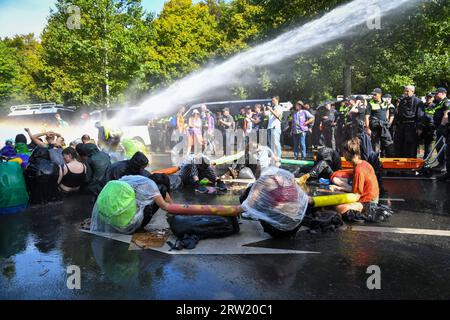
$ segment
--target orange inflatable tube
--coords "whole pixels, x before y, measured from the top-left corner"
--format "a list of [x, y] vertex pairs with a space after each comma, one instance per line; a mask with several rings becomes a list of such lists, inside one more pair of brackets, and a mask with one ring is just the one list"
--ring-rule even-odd
[[151, 174], [162, 174], [171, 175], [175, 174], [179, 171], [179, 167], [170, 167], [172, 168], [168, 168], [160, 170], [152, 171]]
[[213, 216], [234, 217], [239, 215], [242, 211], [241, 206], [221, 205], [190, 205], [174, 204], [170, 204], [166, 211], [171, 214], [188, 216], [192, 215], [205, 216]]
[[[418, 170], [422, 169], [425, 163], [424, 159], [408, 158], [382, 158], [380, 159], [382, 166], [382, 168], [388, 170]], [[351, 163], [345, 160], [345, 158], [341, 158], [342, 162], [342, 166], [345, 170], [353, 167]]]

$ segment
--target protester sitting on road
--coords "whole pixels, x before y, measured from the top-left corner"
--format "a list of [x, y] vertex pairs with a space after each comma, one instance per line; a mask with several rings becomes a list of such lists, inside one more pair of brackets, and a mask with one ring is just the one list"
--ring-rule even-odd
[[360, 195], [359, 202], [348, 204], [346, 204], [335, 206], [338, 213], [349, 216], [358, 213], [363, 213], [367, 209], [367, 205], [371, 203], [378, 203], [379, 199], [379, 188], [377, 179], [373, 167], [367, 162], [361, 159], [360, 140], [357, 138], [353, 138], [344, 143], [343, 148], [343, 153], [346, 160], [352, 163], [354, 168], [350, 174], [348, 171], [338, 171], [333, 174], [331, 178], [333, 185], [329, 186], [331, 191], [335, 191], [352, 192]]
[[17, 154], [20, 154], [31, 155], [31, 152], [27, 144], [27, 140], [25, 135], [23, 134], [17, 134], [15, 138], [15, 141], [14, 148]]
[[29, 164], [24, 172], [25, 179], [30, 198], [30, 204], [41, 204], [60, 199], [60, 194], [58, 190], [59, 166], [50, 160], [49, 148], [40, 147], [38, 146], [33, 152], [29, 160]]
[[79, 160], [86, 164], [87, 170], [86, 184], [83, 189], [87, 192], [95, 196], [99, 194], [103, 186], [103, 184], [106, 178], [106, 175], [111, 165], [110, 157], [106, 152], [100, 151], [96, 145], [91, 143], [86, 144], [79, 144], [76, 146], [76, 150], [79, 156]]
[[92, 140], [89, 135], [85, 134], [81, 137], [81, 142], [84, 144], [92, 143]]
[[[336, 150], [326, 147], [320, 147], [317, 156], [317, 160], [314, 167], [306, 174], [302, 175], [299, 181], [300, 184], [306, 184], [307, 180], [311, 178], [319, 179], [320, 178], [326, 179], [330, 179], [332, 175], [335, 171], [341, 170], [342, 166], [341, 158], [339, 154]], [[294, 173], [295, 177], [299, 175], [303, 168], [299, 167]]]
[[78, 192], [81, 186], [85, 181], [86, 177], [86, 166], [82, 163], [77, 160], [77, 152], [72, 148], [70, 147], [63, 150], [62, 153], [65, 163], [61, 168], [60, 166], [58, 183], [60, 191], [65, 193], [69, 193]]
[[[64, 161], [62, 155], [62, 149], [65, 145], [65, 141], [61, 134], [51, 131], [33, 135], [29, 129], [25, 127], [25, 130], [28, 134], [33, 143], [40, 147], [49, 148], [50, 157], [51, 161], [55, 163], [59, 166], [63, 165]], [[46, 143], [39, 138], [45, 135]]]
[[106, 179], [105, 184], [112, 180], [118, 180], [124, 176], [131, 175], [141, 175], [150, 178], [150, 173], [144, 169], [148, 166], [149, 162], [148, 158], [141, 152], [136, 152], [130, 160], [120, 161], [111, 165], [109, 169], [106, 174]]
[[217, 190], [222, 191], [226, 191], [227, 189], [224, 183], [217, 176], [214, 170], [211, 166], [211, 162], [209, 158], [208, 158], [202, 154], [198, 154], [196, 155], [188, 155], [183, 162], [180, 169], [180, 176], [183, 182], [183, 184], [187, 186], [190, 185], [194, 186], [196, 191], [201, 193], [205, 193], [208, 191], [205, 187], [200, 185], [200, 180], [207, 179], [211, 182], [216, 184]]

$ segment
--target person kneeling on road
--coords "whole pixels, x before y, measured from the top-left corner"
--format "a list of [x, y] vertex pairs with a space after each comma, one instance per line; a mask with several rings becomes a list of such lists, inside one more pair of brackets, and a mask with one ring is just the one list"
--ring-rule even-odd
[[209, 158], [208, 158], [202, 154], [196, 155], [190, 155], [186, 157], [181, 166], [180, 172], [180, 176], [182, 180], [184, 185], [193, 185], [196, 191], [201, 193], [205, 193], [208, 191], [205, 187], [200, 185], [200, 180], [207, 179], [216, 184], [216, 188], [220, 191], [226, 191], [227, 189], [224, 183], [217, 176], [214, 170], [211, 166], [211, 162]]
[[350, 220], [352, 220], [360, 216], [359, 214], [365, 215], [371, 203], [378, 204], [379, 198], [379, 186], [375, 172], [372, 166], [367, 162], [361, 159], [360, 141], [358, 138], [354, 138], [344, 143], [343, 148], [344, 158], [353, 164], [353, 172], [347, 175], [341, 175], [342, 171], [335, 172], [331, 178], [333, 185], [329, 186], [331, 191], [339, 191], [356, 193], [360, 195], [360, 200], [357, 202], [349, 204], [345, 204], [336, 206], [336, 211]]

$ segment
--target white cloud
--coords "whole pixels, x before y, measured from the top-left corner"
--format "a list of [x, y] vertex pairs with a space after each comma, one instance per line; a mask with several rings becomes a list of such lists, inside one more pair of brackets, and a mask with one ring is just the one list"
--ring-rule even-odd
[[46, 23], [47, 18], [55, 0], [22, 0], [18, 1], [0, 1], [0, 37], [12, 37], [17, 34], [25, 34], [34, 32], [36, 37], [39, 37]]

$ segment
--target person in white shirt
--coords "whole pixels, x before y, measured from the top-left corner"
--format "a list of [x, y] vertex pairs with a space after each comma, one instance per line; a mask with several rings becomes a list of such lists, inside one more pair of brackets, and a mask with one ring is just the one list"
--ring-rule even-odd
[[277, 157], [281, 158], [282, 154], [281, 141], [281, 128], [282, 108], [279, 102], [280, 98], [277, 96], [272, 97], [272, 105], [266, 109], [268, 110], [265, 114], [269, 116], [268, 129], [268, 143], [270, 147]]

